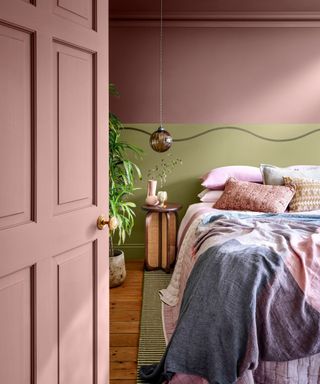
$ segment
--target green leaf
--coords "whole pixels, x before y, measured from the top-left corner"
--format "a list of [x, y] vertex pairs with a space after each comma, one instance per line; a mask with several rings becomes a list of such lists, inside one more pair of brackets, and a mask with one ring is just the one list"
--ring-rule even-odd
[[109, 94], [112, 95], [119, 96], [119, 93], [114, 84], [110, 83], [109, 86]]
[[[119, 224], [116, 230], [111, 234], [111, 238], [117, 235], [119, 244], [122, 244], [131, 233], [134, 223], [135, 213], [133, 209], [137, 206], [129, 200], [133, 193], [138, 189], [135, 185], [136, 181], [142, 179], [142, 175], [140, 169], [136, 163], [132, 161], [132, 158], [142, 159], [143, 150], [136, 146], [122, 140], [122, 136], [123, 125], [118, 117], [110, 111], [109, 116], [109, 205], [110, 215], [115, 216], [118, 220]], [[120, 94], [116, 91], [114, 84], [109, 84], [109, 94], [116, 95]]]

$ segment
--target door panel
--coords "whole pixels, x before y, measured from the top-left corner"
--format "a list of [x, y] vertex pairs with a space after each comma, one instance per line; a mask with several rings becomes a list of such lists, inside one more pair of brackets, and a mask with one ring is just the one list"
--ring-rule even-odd
[[93, 383], [94, 375], [94, 369], [96, 365], [94, 337], [95, 333], [96, 291], [94, 275], [95, 269], [95, 253], [93, 244], [87, 244], [55, 257], [56, 264], [57, 278], [58, 331], [59, 377], [61, 384], [88, 384]]
[[28, 222], [32, 219], [31, 205], [32, 181], [32, 122], [32, 100], [30, 96], [33, 89], [31, 73], [32, 66], [31, 39], [30, 33], [16, 29], [7, 25], [0, 25], [0, 82], [1, 86], [0, 99], [0, 123], [1, 129], [0, 152], [0, 178], [2, 186], [0, 190], [0, 229]]
[[96, 0], [53, 0], [55, 9], [55, 13], [74, 22], [78, 23], [88, 28], [95, 29], [95, 22]]
[[30, 383], [31, 367], [31, 328], [32, 309], [31, 286], [31, 272], [29, 267], [22, 270], [1, 278], [0, 281], [0, 304], [1, 308], [0, 327], [0, 359], [1, 363], [0, 378], [0, 383], [21, 384], [25, 384]]
[[54, 0], [20, 1], [0, 1], [0, 128], [1, 132], [0, 151], [0, 384], [107, 384], [109, 379], [108, 342], [108, 229], [100, 232], [95, 222], [100, 214], [108, 215], [108, 183], [107, 179], [108, 137], [107, 133], [108, 111], [108, 65], [107, 61], [108, 39], [107, 27], [108, 5], [106, 0], [88, 1]]
[[93, 203], [93, 193], [95, 189], [93, 154], [95, 134], [95, 117], [93, 113], [94, 102], [93, 95], [95, 75], [93, 69], [94, 58], [92, 53], [80, 49], [55, 42], [54, 47], [54, 67], [55, 77], [54, 86], [55, 94], [54, 98], [55, 104], [54, 108], [56, 112], [55, 143], [56, 182], [55, 189], [56, 195], [54, 209], [55, 213], [59, 213], [89, 206]]

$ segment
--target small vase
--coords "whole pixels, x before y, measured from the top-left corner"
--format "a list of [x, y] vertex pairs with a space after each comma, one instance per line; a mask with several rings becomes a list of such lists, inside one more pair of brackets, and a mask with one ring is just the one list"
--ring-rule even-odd
[[165, 204], [168, 198], [167, 192], [165, 191], [159, 191], [157, 195], [158, 200], [160, 204], [160, 207], [164, 207], [166, 206]]
[[158, 204], [158, 200], [157, 196], [147, 196], [145, 200], [145, 202], [147, 205], [154, 206]]
[[147, 196], [145, 202], [148, 205], [153, 206], [158, 204], [158, 197], [157, 199], [156, 193], [157, 181], [155, 180], [148, 180], [147, 189]]
[[147, 196], [156, 196], [157, 181], [155, 180], [148, 180], [147, 189]]

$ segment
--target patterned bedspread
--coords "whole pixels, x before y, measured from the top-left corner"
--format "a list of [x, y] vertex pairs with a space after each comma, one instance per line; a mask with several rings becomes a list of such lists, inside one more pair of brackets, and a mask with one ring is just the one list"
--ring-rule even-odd
[[[236, 383], [319, 383], [320, 375], [309, 367], [305, 378], [288, 381], [284, 373], [282, 381], [276, 376], [265, 381], [261, 368], [267, 369], [270, 364], [280, 365], [287, 361], [304, 361], [305, 356], [316, 356], [320, 350], [320, 216], [289, 215], [249, 215], [232, 212], [202, 214], [194, 223], [193, 234], [189, 240], [182, 242], [178, 260], [171, 284], [162, 293], [163, 300], [173, 308], [181, 307], [179, 316], [165, 354], [159, 365], [144, 368], [141, 375], [149, 382], [156, 382], [188, 375], [196, 375], [199, 383], [203, 380], [219, 384]], [[188, 253], [183, 247], [188, 247], [192, 256], [187, 260], [184, 255]], [[257, 372], [253, 382], [252, 371]]]

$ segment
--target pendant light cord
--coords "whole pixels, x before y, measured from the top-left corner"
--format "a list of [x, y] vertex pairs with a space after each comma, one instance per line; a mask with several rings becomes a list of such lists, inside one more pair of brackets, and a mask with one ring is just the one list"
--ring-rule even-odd
[[160, 0], [160, 37], [159, 58], [159, 93], [160, 103], [159, 107], [160, 117], [160, 127], [164, 126], [163, 125], [163, 0]]

